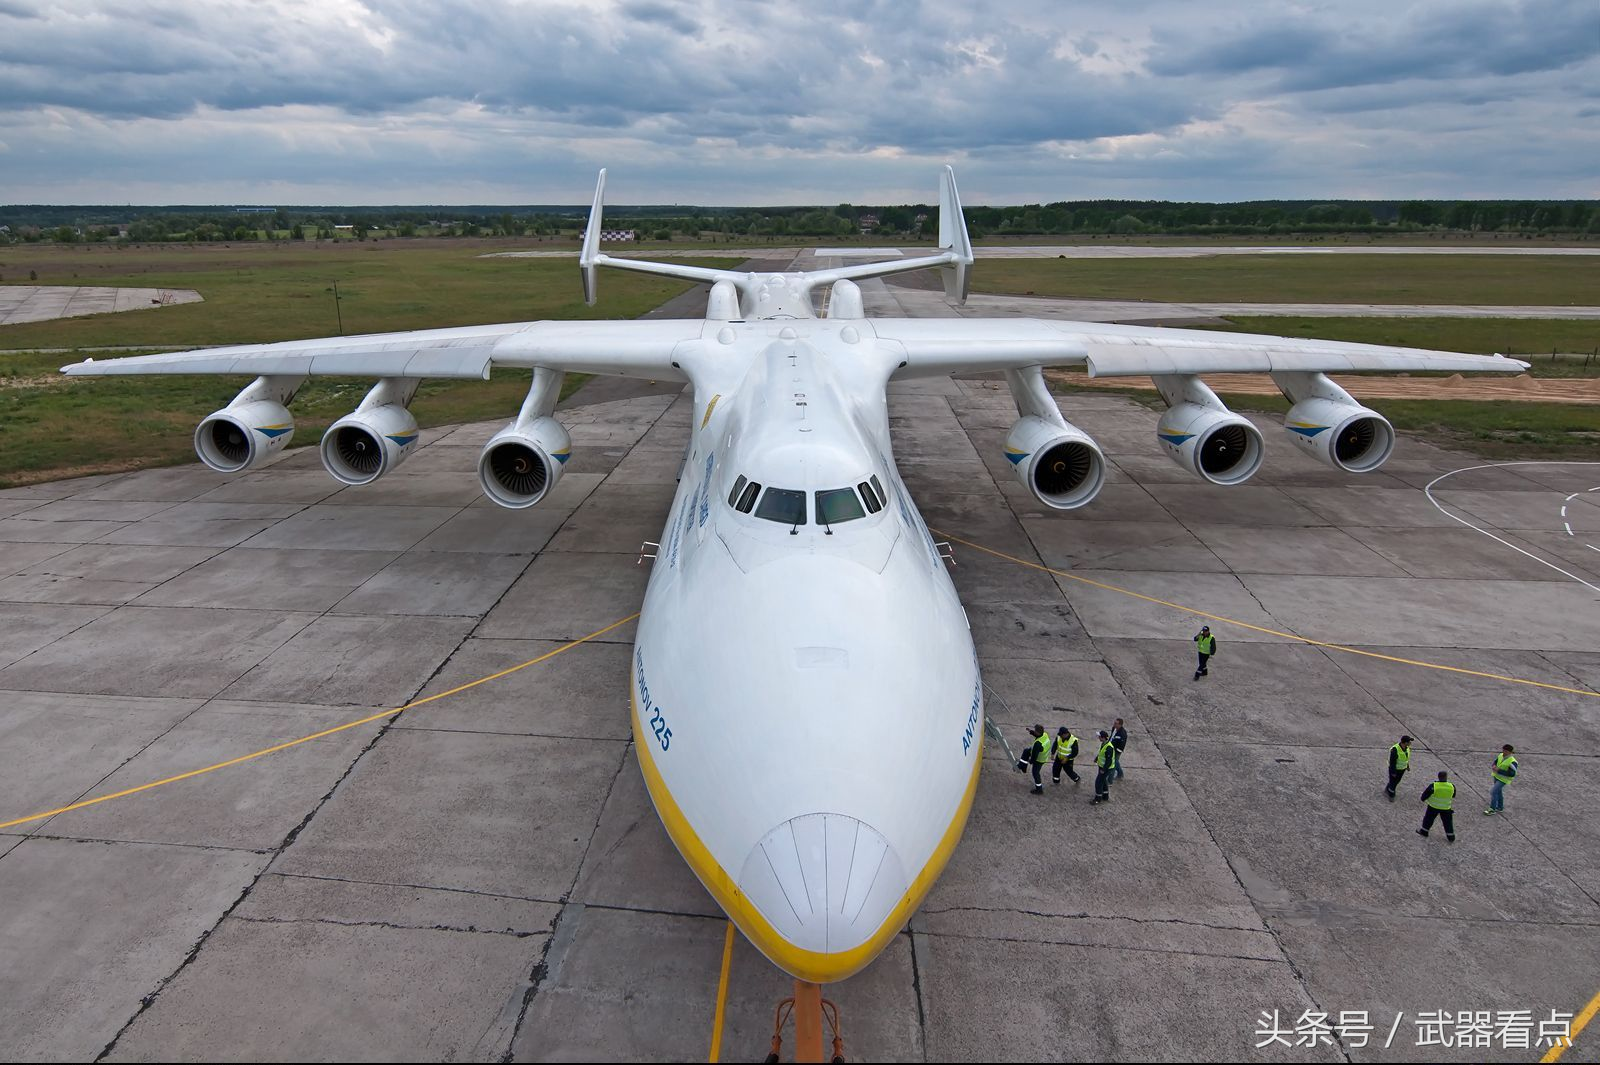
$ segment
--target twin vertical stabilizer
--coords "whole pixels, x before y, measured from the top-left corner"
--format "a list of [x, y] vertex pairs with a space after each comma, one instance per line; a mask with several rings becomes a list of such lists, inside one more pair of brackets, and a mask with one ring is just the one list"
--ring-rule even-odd
[[[941, 175], [939, 199], [939, 253], [934, 255], [861, 264], [795, 274], [804, 292], [843, 280], [855, 280], [931, 268], [940, 268], [947, 299], [958, 304], [966, 301], [969, 284], [969, 274], [974, 258], [952, 168], [946, 165]], [[731, 282], [739, 291], [742, 305], [753, 306], [760, 275], [644, 260], [613, 258], [599, 252], [606, 170], [600, 170], [580, 256], [585, 302], [592, 306], [598, 297], [596, 269], [603, 266], [675, 277], [702, 283]]]

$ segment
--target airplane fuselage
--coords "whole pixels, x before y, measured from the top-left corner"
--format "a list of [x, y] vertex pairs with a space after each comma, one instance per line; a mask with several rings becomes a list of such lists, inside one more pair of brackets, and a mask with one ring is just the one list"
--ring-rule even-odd
[[678, 490], [653, 564], [632, 659], [632, 721], [641, 767], [656, 808], [681, 854], [732, 920], [772, 961], [798, 978], [822, 982], [841, 980], [867, 965], [899, 931], [930, 889], [958, 841], [975, 791], [982, 746], [983, 699], [974, 646], [955, 588], [893, 461], [884, 392], [891, 369], [842, 336], [850, 322], [786, 316], [796, 310], [791, 300], [780, 317], [739, 322], [723, 360], [701, 360], [693, 372], [694, 414]]

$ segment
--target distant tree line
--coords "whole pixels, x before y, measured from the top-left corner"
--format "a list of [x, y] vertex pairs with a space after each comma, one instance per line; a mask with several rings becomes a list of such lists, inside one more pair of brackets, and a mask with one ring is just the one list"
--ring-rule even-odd
[[[1433, 233], [1491, 233], [1567, 237], [1600, 235], [1600, 200], [1381, 201], [1257, 201], [1224, 204], [1153, 201], [1097, 200], [964, 209], [973, 236], [1133, 235], [1238, 236]], [[230, 208], [191, 206], [154, 208], [15, 205], [0, 207], [0, 242], [198, 242], [502, 236], [573, 239], [586, 223], [586, 207], [555, 205], [508, 207], [471, 206]], [[749, 238], [842, 238], [861, 234], [917, 240], [937, 233], [938, 209], [932, 205], [839, 205], [832, 207], [614, 207], [606, 212], [606, 228], [634, 229], [641, 239], [735, 240]]]

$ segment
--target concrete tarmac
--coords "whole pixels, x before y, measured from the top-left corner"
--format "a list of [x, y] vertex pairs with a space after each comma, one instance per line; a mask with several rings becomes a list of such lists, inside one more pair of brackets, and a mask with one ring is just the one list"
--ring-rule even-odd
[[4, 325], [157, 307], [201, 301], [202, 297], [195, 290], [121, 287], [4, 285], [0, 289], [0, 325]]
[[[1033, 797], [992, 743], [964, 842], [912, 924], [866, 972], [832, 989], [853, 1060], [1535, 1060], [1544, 1050], [1505, 1048], [1418, 1046], [1428, 1011], [1513, 1011], [1577, 1013], [1600, 986], [1600, 697], [1600, 612], [1596, 592], [1513, 549], [1517, 546], [1600, 585], [1600, 507], [1570, 496], [1600, 485], [1600, 465], [1495, 466], [1452, 475], [1434, 494], [1498, 541], [1441, 513], [1420, 487], [1480, 459], [1404, 438], [1382, 472], [1355, 477], [1316, 466], [1264, 419], [1265, 470], [1234, 489], [1199, 485], [1156, 453], [1154, 413], [1119, 396], [1067, 396], [1066, 414], [1100, 441], [1114, 464], [1100, 500], [1071, 514], [1045, 510], [1014, 480], [1001, 443], [1016, 411], [998, 381], [926, 381], [892, 389], [898, 462], [931, 527], [1064, 575], [1056, 576], [957, 543], [954, 576], [971, 622], [995, 718], [1016, 746], [1034, 721], [1089, 736], [1119, 715], [1128, 723], [1127, 773], [1107, 807], [1089, 806], [1089, 780]], [[631, 625], [473, 690], [216, 772], [0, 832], [0, 1051], [13, 1060], [690, 1060], [709, 1051], [726, 921], [674, 851], [647, 798], [628, 734], [626, 688]], [[640, 541], [659, 539], [691, 414], [686, 396], [618, 394], [587, 404], [581, 391], [564, 413], [575, 455], [551, 500], [527, 512], [503, 511], [477, 494], [473, 467], [496, 423], [429, 429], [416, 456], [375, 486], [341, 489], [303, 448], [258, 471], [227, 477], [194, 465], [0, 491], [0, 822], [147, 783], [354, 720], [539, 657], [637, 611], [647, 572], [635, 564]], [[764, 1056], [785, 979], [736, 936], [721, 1056], [742, 1061]], [[1422, 784], [1443, 767], [1459, 782], [1458, 843], [1417, 837]], [[1211, 622], [1221, 644], [1208, 678], [1192, 681], [1195, 615], [1105, 588], [1110, 585], [1260, 627]], [[1491, 751], [1514, 742], [1524, 768], [1501, 817], [1483, 817]], [[1387, 748], [1404, 731], [1419, 740], [1397, 803], [1383, 797]], [[1373, 1030], [1322, 1043], [1306, 1015], [1362, 1012]], [[1540, 681], [1540, 688], [1396, 662], [1399, 657]], [[1564, 1061], [1600, 1059], [1599, 1029], [1583, 1035]], [[1274, 1010], [1293, 1047], [1259, 1044]], [[1294, 642], [1284, 632], [1354, 646], [1378, 658]]]

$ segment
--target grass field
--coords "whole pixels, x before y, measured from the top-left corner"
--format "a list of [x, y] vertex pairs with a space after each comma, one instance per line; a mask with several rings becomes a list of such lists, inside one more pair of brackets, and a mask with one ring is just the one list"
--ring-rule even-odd
[[[280, 249], [281, 244], [249, 248], [52, 249], [50, 273], [76, 264], [79, 278], [40, 276], [39, 282], [199, 288], [206, 302], [145, 311], [0, 327], [0, 349], [144, 345], [162, 348], [328, 336], [337, 333], [330, 283], [338, 279], [346, 334], [521, 320], [638, 316], [688, 288], [684, 281], [615, 272], [604, 276], [599, 307], [585, 307], [573, 260], [478, 260], [481, 246], [450, 241], [438, 247], [397, 243]], [[230, 401], [249, 378], [156, 376], [67, 379], [55, 371], [74, 357], [57, 354], [0, 354], [0, 488], [69, 476], [193, 461], [192, 434], [200, 419]], [[528, 389], [530, 371], [499, 371], [491, 381], [424, 382], [411, 409], [422, 426], [513, 416]], [[325, 378], [308, 381], [293, 404], [297, 425], [294, 444], [314, 444], [328, 424], [352, 410], [373, 382], [366, 379]], [[742, 260], [709, 259], [708, 265], [735, 265]], [[569, 375], [567, 393], [581, 383], [581, 375]]]
[[[8, 283], [75, 284], [196, 288], [206, 302], [154, 310], [0, 327], [0, 349], [145, 345], [162, 348], [327, 336], [339, 331], [331, 287], [336, 280], [347, 334], [514, 320], [637, 316], [685, 289], [683, 282], [615, 271], [603, 275], [600, 307], [585, 307], [572, 259], [481, 259], [481, 252], [506, 248], [505, 242], [422, 240], [319, 244], [10, 247], [0, 250], [0, 276]], [[1600, 293], [1600, 261], [1566, 258], [1288, 257], [1133, 261], [997, 260], [984, 263], [979, 280], [1019, 270], [1037, 292], [1038, 277], [1078, 286], [1091, 279], [1123, 289], [1072, 293], [1179, 299], [1374, 299], [1368, 288], [1410, 284], [1405, 301], [1454, 302], [1439, 295], [1457, 284], [1459, 300], [1487, 301], [1490, 288], [1509, 302], [1593, 302]], [[202, 416], [226, 404], [247, 381], [193, 376], [66, 380], [54, 372], [72, 356], [0, 354], [0, 487], [72, 475], [192, 461], [191, 432]], [[1242, 318], [1226, 328], [1470, 352], [1589, 354], [1600, 342], [1600, 328], [1589, 322], [1498, 319], [1298, 319]], [[1398, 426], [1493, 455], [1593, 453], [1600, 439], [1600, 411], [1566, 404], [1384, 401], [1380, 407]], [[502, 372], [491, 381], [424, 383], [412, 408], [422, 426], [511, 416], [528, 388], [527, 372]], [[297, 444], [315, 444], [325, 426], [355, 407], [371, 381], [311, 380], [295, 402]], [[1580, 359], [1535, 362], [1536, 375], [1583, 373]], [[1272, 290], [1201, 294], [1181, 285], [1243, 286], [1246, 282]], [[1242, 410], [1275, 409], [1271, 397], [1225, 396]], [[741, 260], [722, 258], [702, 262], [730, 266]]]
[[[8, 283], [115, 285], [196, 289], [205, 302], [144, 311], [0, 327], [0, 349], [126, 345], [174, 347], [298, 339], [339, 334], [354, 334], [538, 319], [628, 318], [643, 313], [685, 288], [675, 280], [609, 271], [602, 280], [600, 306], [584, 305], [576, 262], [569, 259], [484, 259], [484, 245], [472, 241], [361, 242], [357, 243], [166, 246], [14, 246], [0, 249], [0, 274]], [[731, 266], [735, 259], [681, 260]], [[332, 287], [337, 282], [339, 301], [336, 309]]]
[[1600, 303], [1600, 256], [1351, 255], [1329, 256], [1305, 255], [1260, 255], [1173, 259], [986, 259], [973, 275], [974, 291], [1059, 297], [1225, 302], [1293, 302], [1394, 304], [1589, 305]]

